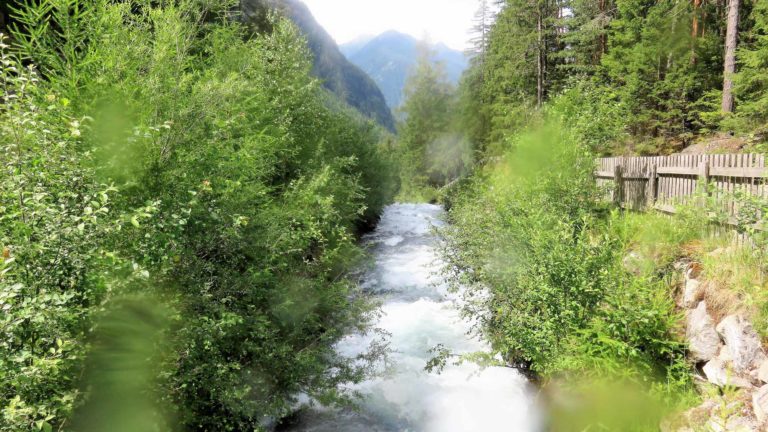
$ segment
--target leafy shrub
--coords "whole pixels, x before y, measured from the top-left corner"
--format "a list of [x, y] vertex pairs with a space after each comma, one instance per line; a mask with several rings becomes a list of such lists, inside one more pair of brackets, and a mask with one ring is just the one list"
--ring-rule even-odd
[[590, 81], [574, 81], [574, 85], [552, 99], [547, 106], [550, 116], [558, 117], [563, 123], [567, 123], [579, 141], [585, 143], [596, 155], [605, 155], [615, 151], [613, 147], [624, 139], [627, 133], [626, 129], [627, 107], [621, 103], [618, 92], [607, 87]]
[[108, 264], [115, 272], [120, 270], [121, 262], [110, 257], [101, 247], [102, 238], [119, 226], [110, 207], [115, 190], [94, 180], [93, 173], [82, 164], [90, 155], [79, 151], [82, 122], [74, 117], [67, 100], [47, 92], [34, 68], [25, 68], [17, 57], [8, 53], [4, 38], [0, 34], [0, 87], [3, 91], [4, 104], [0, 114], [0, 152], [2, 156], [0, 186], [0, 308], [3, 312], [0, 322], [0, 394], [4, 402], [0, 428], [6, 430], [47, 430], [70, 414], [76, 395], [76, 381], [81, 372], [81, 361], [86, 352], [85, 337], [89, 330], [91, 314], [104, 302], [112, 288], [105, 268]]
[[659, 377], [659, 382], [674, 382], [676, 389], [688, 386], [687, 375], [676, 365], [684, 363], [684, 349], [673, 333], [678, 319], [665, 281], [653, 272], [646, 276], [633, 276], [624, 268], [623, 260], [632, 242], [628, 237], [623, 215], [610, 216], [599, 199], [600, 195], [592, 178], [593, 158], [574, 132], [553, 122], [518, 135], [501, 163], [488, 167], [452, 195], [450, 216], [453, 226], [447, 230], [448, 242], [446, 253], [452, 266], [455, 281], [469, 286], [467, 313], [480, 319], [482, 332], [508, 362], [525, 366], [547, 378], [562, 373], [573, 373], [582, 377], [612, 377], [642, 382], [649, 376]]
[[355, 232], [372, 222], [396, 190], [394, 160], [380, 144], [381, 130], [337, 102], [310, 75], [311, 59], [303, 38], [287, 20], [275, 19], [268, 34], [252, 35], [226, 17], [231, 5], [226, 1], [126, 2], [59, 0], [27, 4], [16, 19], [26, 25], [15, 34], [19, 55], [41, 66], [46, 80], [33, 81], [16, 57], [3, 56], [3, 96], [9, 102], [2, 115], [3, 186], [0, 192], [0, 240], [4, 253], [0, 289], [4, 318], [0, 386], [5, 403], [0, 428], [18, 430], [65, 427], [75, 406], [87, 399], [87, 392], [77, 392], [96, 312], [109, 306], [111, 298], [138, 291], [166, 302], [171, 324], [153, 394], [162, 399], [185, 428], [201, 430], [252, 430], [288, 412], [301, 392], [327, 403], [344, 403], [351, 399], [338, 385], [361, 380], [367, 372], [366, 364], [338, 356], [332, 345], [347, 332], [366, 329], [372, 307], [344, 274], [362, 255], [355, 243]]

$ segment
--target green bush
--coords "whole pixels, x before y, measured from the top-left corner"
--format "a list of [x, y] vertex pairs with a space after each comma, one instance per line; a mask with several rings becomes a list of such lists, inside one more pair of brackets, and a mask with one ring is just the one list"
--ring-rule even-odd
[[456, 282], [469, 286], [467, 313], [481, 319], [483, 333], [494, 347], [508, 362], [525, 366], [545, 377], [566, 373], [582, 377], [614, 377], [642, 382], [654, 376], [660, 383], [674, 382], [669, 391], [687, 388], [688, 377], [678, 365], [684, 364], [684, 349], [673, 333], [678, 319], [665, 282], [657, 273], [636, 276], [629, 273], [623, 262], [632, 242], [628, 238], [623, 215], [608, 212], [593, 181], [593, 157], [579, 138], [579, 133], [551, 121], [515, 136], [513, 146], [499, 164], [489, 166], [453, 193], [446, 251]]
[[[87, 392], [77, 392], [96, 312], [109, 308], [110, 299], [138, 291], [162, 299], [172, 316], [154, 392], [184, 428], [200, 430], [251, 430], [290, 411], [298, 394], [304, 393], [330, 404], [351, 400], [338, 384], [363, 380], [368, 365], [336, 355], [332, 345], [350, 330], [365, 330], [370, 317], [371, 305], [344, 276], [360, 257], [355, 231], [371, 223], [396, 190], [394, 160], [380, 144], [383, 132], [333, 99], [310, 74], [310, 54], [297, 30], [286, 20], [274, 19], [270, 33], [253, 35], [227, 17], [229, 1], [184, 1], [175, 2], [52, 0], [27, 5], [16, 18], [25, 25], [14, 34], [18, 55], [40, 66], [46, 80], [31, 82], [33, 75], [3, 66], [3, 96], [10, 102], [0, 114], [3, 176], [0, 194], [0, 241], [4, 251], [0, 295], [5, 314], [0, 359], [0, 386], [5, 403], [0, 429], [29, 430], [65, 427], [75, 406], [88, 401]], [[21, 61], [7, 55], [3, 61], [19, 70]]]
[[101, 246], [103, 239], [120, 226], [110, 208], [115, 190], [94, 180], [93, 173], [82, 163], [91, 157], [78, 151], [81, 122], [75, 117], [66, 100], [45, 91], [34, 68], [25, 68], [17, 57], [9, 54], [4, 39], [0, 35], [0, 87], [3, 91], [4, 104], [0, 114], [0, 152], [2, 159], [0, 182], [0, 301], [0, 396], [3, 402], [0, 430], [48, 430], [70, 414], [76, 394], [77, 378], [81, 372], [81, 361], [87, 350], [84, 339], [90, 328], [90, 318], [113, 289], [106, 266], [119, 273], [122, 261], [111, 256]]

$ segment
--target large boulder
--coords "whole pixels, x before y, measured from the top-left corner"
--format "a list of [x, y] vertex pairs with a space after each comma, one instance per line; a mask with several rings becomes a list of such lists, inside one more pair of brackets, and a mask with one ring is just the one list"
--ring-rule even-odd
[[759, 431], [758, 423], [748, 408], [742, 400], [738, 399], [727, 402], [727, 399], [719, 399], [718, 407], [712, 411], [709, 421], [706, 422], [706, 426], [704, 430], [711, 432], [719, 431], [726, 432], [755, 432]]
[[766, 359], [759, 336], [750, 323], [740, 315], [730, 315], [725, 318], [717, 325], [716, 330], [721, 336], [727, 346], [732, 359], [733, 369], [737, 374], [744, 374], [757, 367]]
[[753, 392], [752, 399], [753, 411], [759, 422], [765, 424], [768, 420], [768, 385], [764, 385], [754, 393]]
[[712, 414], [719, 406], [718, 402], [712, 399], [707, 399], [698, 406], [694, 407], [683, 413], [683, 417], [688, 426], [698, 427], [702, 425], [712, 418]]
[[721, 358], [721, 356], [716, 356], [706, 363], [702, 369], [708, 381], [713, 384], [721, 387], [728, 386], [743, 388], [751, 388], [752, 386], [751, 381], [740, 376], [733, 371], [728, 361]]
[[763, 383], [768, 383], [768, 360], [764, 360], [760, 365], [756, 371], [755, 374], [755, 378], [757, 379]]
[[757, 424], [753, 418], [746, 416], [732, 416], [727, 419], [725, 427], [727, 432], [756, 432], [759, 430]]
[[719, 335], [715, 328], [714, 321], [708, 313], [706, 307], [706, 303], [702, 300], [696, 308], [687, 313], [686, 338], [689, 345], [690, 357], [698, 362], [709, 361], [717, 355], [721, 346], [721, 340]]
[[694, 307], [697, 305], [703, 294], [703, 290], [700, 281], [696, 279], [686, 279], [682, 295], [681, 303], [684, 308], [689, 309]]

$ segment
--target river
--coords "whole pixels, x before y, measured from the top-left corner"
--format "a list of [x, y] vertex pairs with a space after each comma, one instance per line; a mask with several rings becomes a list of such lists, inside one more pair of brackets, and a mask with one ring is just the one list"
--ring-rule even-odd
[[[376, 326], [390, 333], [392, 371], [384, 377], [367, 381], [355, 387], [365, 396], [359, 412], [315, 408], [301, 415], [297, 424], [288, 430], [299, 432], [469, 432], [494, 431], [525, 432], [538, 430], [536, 410], [530, 384], [517, 370], [501, 367], [481, 368], [471, 362], [456, 366], [449, 362], [441, 374], [425, 372], [424, 367], [431, 356], [429, 349], [440, 344], [458, 353], [474, 352], [487, 349], [486, 344], [469, 334], [470, 323], [462, 319], [457, 308], [458, 297], [449, 293], [439, 274], [440, 264], [437, 248], [439, 240], [432, 227], [443, 225], [444, 212], [440, 206], [422, 204], [396, 204], [386, 208], [376, 230], [364, 238], [376, 262], [363, 278], [363, 287], [381, 298], [382, 315]], [[351, 335], [336, 346], [341, 353], [352, 355], [361, 352], [371, 341], [370, 336]]]

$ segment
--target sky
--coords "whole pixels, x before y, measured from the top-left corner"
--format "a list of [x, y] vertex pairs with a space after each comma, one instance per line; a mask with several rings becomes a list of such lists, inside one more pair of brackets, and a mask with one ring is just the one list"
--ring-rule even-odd
[[361, 36], [374, 36], [389, 30], [396, 30], [413, 36], [420, 39], [426, 37], [433, 43], [442, 42], [452, 48], [462, 50], [468, 47], [469, 33], [474, 15], [478, 5], [478, 0], [303, 0], [321, 25], [333, 36], [337, 43], [342, 44]]

